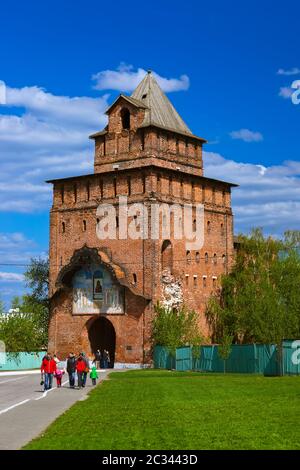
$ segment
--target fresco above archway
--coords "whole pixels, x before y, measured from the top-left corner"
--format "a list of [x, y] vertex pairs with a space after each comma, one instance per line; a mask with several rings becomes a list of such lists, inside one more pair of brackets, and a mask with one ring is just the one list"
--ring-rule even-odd
[[124, 314], [124, 287], [120, 286], [113, 278], [109, 271], [102, 266], [93, 264], [95, 265], [90, 265], [84, 266], [74, 274], [72, 282], [73, 292], [73, 314], [97, 314], [101, 313], [112, 314]]

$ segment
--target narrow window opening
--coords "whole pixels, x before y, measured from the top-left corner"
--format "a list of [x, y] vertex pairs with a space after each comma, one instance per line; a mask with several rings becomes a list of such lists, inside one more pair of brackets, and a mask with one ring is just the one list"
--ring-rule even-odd
[[65, 233], [65, 222], [62, 222], [62, 233]]
[[77, 186], [75, 183], [73, 188], [74, 196], [74, 201], [76, 204], [77, 200]]
[[63, 205], [64, 201], [64, 186], [62, 186], [61, 189], [61, 202]]
[[141, 150], [144, 150], [145, 148], [145, 133], [143, 129], [141, 132]]
[[127, 179], [128, 194], [130, 197], [131, 193], [131, 179], [129, 176]]
[[133, 273], [133, 284], [136, 284], [137, 282], [137, 277], [136, 273]]
[[122, 128], [125, 130], [129, 130], [130, 128], [130, 113], [128, 109], [127, 108], [123, 108], [121, 111]]
[[86, 220], [83, 220], [83, 230], [85, 233], [87, 225], [86, 223]]

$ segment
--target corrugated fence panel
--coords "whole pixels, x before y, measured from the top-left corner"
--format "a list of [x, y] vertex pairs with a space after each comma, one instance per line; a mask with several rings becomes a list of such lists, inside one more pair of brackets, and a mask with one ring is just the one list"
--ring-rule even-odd
[[182, 347], [176, 349], [176, 370], [181, 371], [192, 370], [193, 368], [192, 353], [192, 348], [190, 347]]
[[166, 348], [162, 346], [155, 346], [154, 351], [154, 367], [160, 369], [175, 369], [175, 357], [171, 355], [167, 349], [168, 348]]
[[36, 369], [40, 368], [42, 360], [45, 354], [45, 351], [38, 352], [34, 352], [30, 353], [21, 352], [16, 355], [8, 353], [2, 355], [0, 363], [0, 371], [12, 371], [17, 370]]
[[[225, 371], [232, 373], [254, 373], [263, 374], [267, 376], [277, 376], [281, 373], [286, 374], [300, 375], [300, 341], [285, 340], [282, 344], [282, 360], [280, 361], [277, 349], [277, 345], [273, 344], [232, 345], [230, 354], [228, 358], [225, 362]], [[163, 346], [156, 346], [154, 352], [154, 365], [156, 368], [175, 369], [179, 371], [192, 370], [207, 372], [224, 372], [224, 361], [219, 357], [217, 345], [203, 345], [205, 346], [177, 348], [176, 353], [176, 360]]]
[[280, 370], [277, 353], [277, 345], [273, 344], [256, 344], [257, 356], [257, 372], [263, 374], [267, 376], [275, 376], [279, 374]]
[[285, 340], [282, 345], [283, 351], [283, 373], [289, 375], [300, 375], [300, 340]]

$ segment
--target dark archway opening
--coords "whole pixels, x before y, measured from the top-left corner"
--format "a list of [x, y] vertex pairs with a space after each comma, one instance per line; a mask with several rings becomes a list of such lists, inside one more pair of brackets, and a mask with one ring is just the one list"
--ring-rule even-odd
[[130, 128], [130, 113], [128, 109], [127, 108], [123, 108], [121, 111], [122, 128], [126, 130], [129, 130]]
[[115, 330], [111, 322], [107, 318], [103, 317], [98, 317], [91, 325], [88, 331], [88, 334], [92, 352], [94, 356], [98, 348], [100, 350], [103, 358], [103, 353], [104, 349], [108, 350], [110, 358], [109, 368], [114, 368], [115, 357], [116, 337]]

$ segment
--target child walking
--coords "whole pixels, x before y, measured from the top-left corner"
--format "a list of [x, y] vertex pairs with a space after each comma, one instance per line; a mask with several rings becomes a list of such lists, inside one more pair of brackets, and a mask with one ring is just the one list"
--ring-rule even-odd
[[57, 368], [55, 373], [55, 377], [57, 382], [57, 388], [60, 388], [62, 383], [62, 377], [64, 373], [64, 371], [58, 368]]
[[93, 366], [90, 373], [90, 377], [92, 381], [92, 385], [96, 386], [96, 380], [98, 379], [98, 375], [97, 370], [95, 366]]

